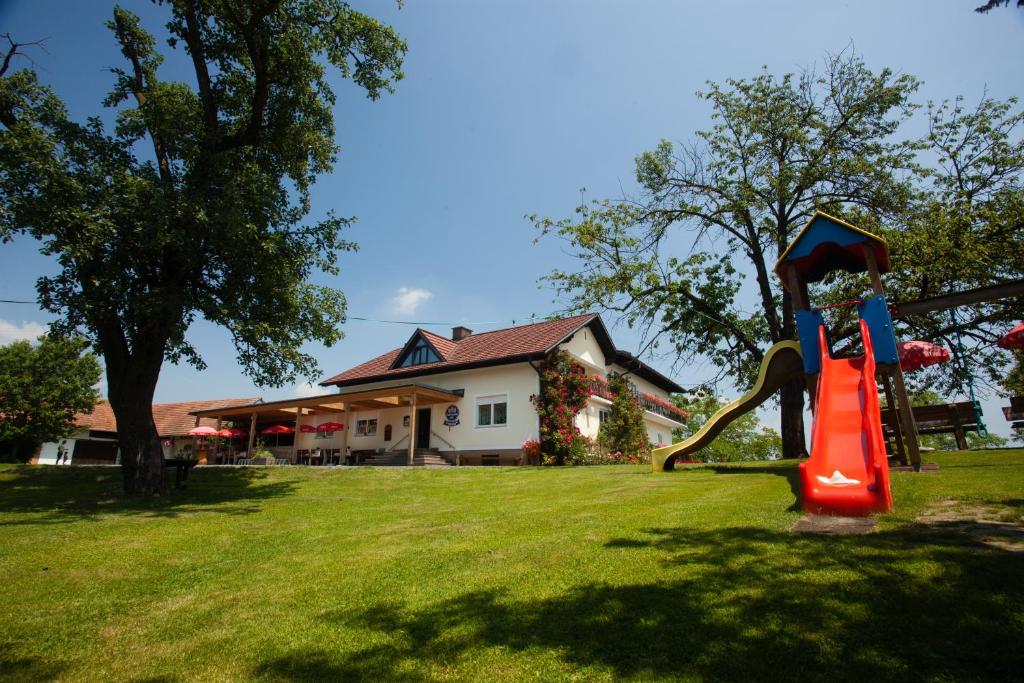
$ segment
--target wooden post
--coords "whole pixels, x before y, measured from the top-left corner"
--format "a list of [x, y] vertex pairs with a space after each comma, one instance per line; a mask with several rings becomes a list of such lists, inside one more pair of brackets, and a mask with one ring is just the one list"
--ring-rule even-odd
[[955, 438], [958, 450], [968, 450], [968, 445], [966, 439], [966, 435], [960, 418], [959, 411], [955, 404], [949, 404], [947, 407], [954, 429]]
[[909, 465], [903, 438], [902, 420], [895, 401], [892, 388], [892, 383], [889, 373], [886, 369], [882, 369], [880, 373], [888, 409], [894, 417], [894, 439], [896, 447], [896, 454], [899, 460], [902, 465]]
[[915, 471], [920, 471], [921, 465], [920, 448], [916, 425], [906, 388], [902, 371], [897, 363], [892, 374], [895, 381], [894, 389], [901, 413], [901, 419], [909, 457]]
[[250, 429], [249, 431], [248, 446], [246, 453], [247, 458], [251, 459], [254, 445], [256, 425], [256, 420], [257, 416], [254, 412], [251, 416]]
[[291, 453], [291, 464], [296, 464], [296, 459], [297, 445], [300, 434], [301, 419], [303, 409], [299, 406], [296, 413], [295, 430], [293, 436], [293, 445]]
[[416, 408], [417, 404], [415, 391], [410, 396], [410, 422], [409, 433], [408, 456], [408, 466], [414, 466], [415, 448], [416, 424]]
[[[208, 462], [208, 464], [218, 464], [217, 462], [219, 450], [219, 442], [220, 436], [217, 436], [215, 441], [213, 457], [214, 462], [212, 463]], [[221, 416], [217, 416], [216, 423], [216, 428], [219, 432], [222, 427], [222, 421]]]
[[874, 293], [879, 295], [884, 294], [876, 257], [873, 249], [870, 244], [864, 243], [862, 246], [869, 275]]
[[348, 445], [348, 439], [349, 431], [351, 428], [351, 421], [347, 418], [349, 417], [348, 404], [343, 405], [344, 411], [343, 415], [345, 422], [343, 423], [340, 462], [345, 462], [347, 457]]

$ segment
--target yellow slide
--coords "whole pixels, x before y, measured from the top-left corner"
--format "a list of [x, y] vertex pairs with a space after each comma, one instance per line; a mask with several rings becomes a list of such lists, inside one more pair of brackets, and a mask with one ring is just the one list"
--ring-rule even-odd
[[725, 429], [736, 418], [756, 408], [782, 387], [787, 381], [803, 375], [804, 371], [801, 351], [798, 343], [794, 341], [784, 341], [773, 345], [766, 354], [761, 364], [756, 382], [752, 388], [739, 398], [721, 408], [692, 436], [684, 441], [656, 449], [652, 452], [652, 468], [654, 472], [671, 471], [678, 457], [690, 455], [705, 447]]

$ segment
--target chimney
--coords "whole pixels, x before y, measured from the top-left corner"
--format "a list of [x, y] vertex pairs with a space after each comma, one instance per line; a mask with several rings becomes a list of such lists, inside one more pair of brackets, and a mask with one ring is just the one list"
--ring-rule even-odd
[[462, 326], [457, 326], [452, 329], [452, 337], [453, 341], [459, 341], [473, 334], [472, 330]]

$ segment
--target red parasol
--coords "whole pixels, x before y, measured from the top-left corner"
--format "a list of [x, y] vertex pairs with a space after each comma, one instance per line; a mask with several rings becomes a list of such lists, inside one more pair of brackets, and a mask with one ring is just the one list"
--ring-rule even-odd
[[946, 362], [950, 359], [950, 352], [943, 347], [926, 341], [907, 341], [898, 344], [898, 352], [901, 369], [906, 372], [912, 372], [933, 365]]
[[317, 431], [315, 426], [305, 424], [300, 425], [299, 430], [301, 433], [314, 433]]
[[218, 434], [217, 430], [215, 428], [207, 426], [200, 426], [194, 428], [187, 433], [188, 436], [199, 437], [214, 436]]
[[1016, 326], [1008, 333], [999, 339], [997, 343], [998, 346], [1005, 349], [1024, 349], [1024, 321]]
[[290, 434], [294, 433], [294, 429], [285, 425], [274, 425], [264, 429], [259, 433], [262, 435], [271, 435]]
[[328, 421], [317, 426], [315, 431], [322, 432], [334, 432], [341, 431], [344, 427], [343, 423], [332, 421]]

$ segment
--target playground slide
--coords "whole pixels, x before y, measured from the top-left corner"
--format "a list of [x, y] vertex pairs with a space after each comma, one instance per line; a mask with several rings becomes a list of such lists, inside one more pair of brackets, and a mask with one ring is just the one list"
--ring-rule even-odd
[[860, 325], [865, 355], [855, 358], [835, 359], [831, 357], [824, 327], [818, 328], [818, 343], [821, 361], [821, 372], [817, 386], [817, 399], [813, 425], [810, 459], [800, 465], [804, 510], [810, 513], [859, 516], [892, 510], [888, 465], [881, 426], [879, 404], [875, 379], [875, 363], [869, 330], [866, 321], [861, 318]]
[[799, 343], [792, 341], [783, 341], [771, 347], [762, 361], [757, 380], [752, 388], [739, 398], [720, 409], [696, 433], [686, 440], [654, 450], [652, 454], [652, 470], [656, 472], [671, 471], [677, 458], [690, 455], [705, 447], [714, 439], [735, 419], [755, 409], [777, 391], [789, 380], [803, 376], [803, 364]]

